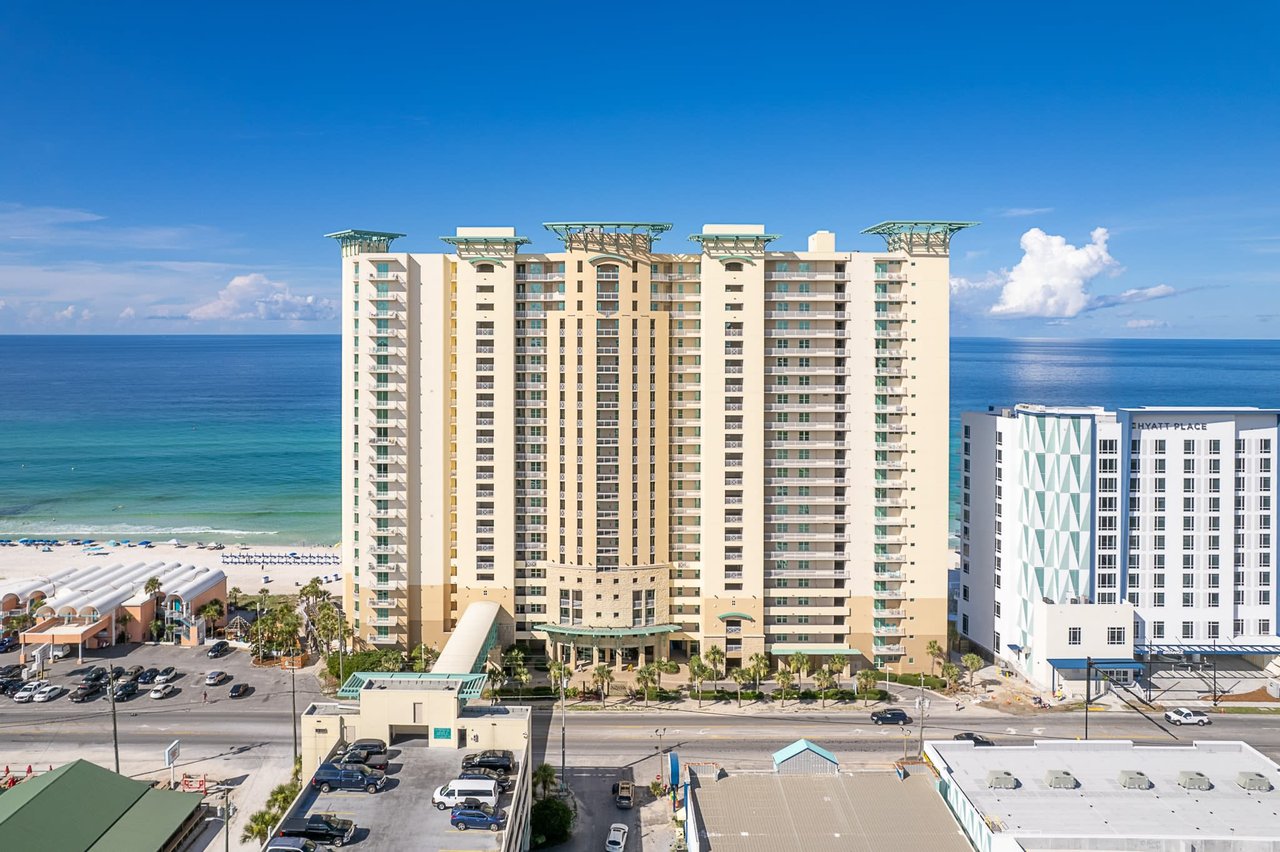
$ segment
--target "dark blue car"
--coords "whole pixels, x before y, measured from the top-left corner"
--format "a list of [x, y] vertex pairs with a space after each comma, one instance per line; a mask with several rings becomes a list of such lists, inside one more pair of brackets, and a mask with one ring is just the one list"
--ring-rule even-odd
[[17, 637], [13, 636], [5, 636], [0, 639], [0, 652], [7, 652], [16, 648], [19, 645]]
[[505, 828], [507, 816], [505, 811], [497, 810], [488, 804], [483, 804], [475, 806], [457, 806], [451, 810], [450, 824], [459, 830], [466, 830], [471, 828], [488, 829], [495, 832]]

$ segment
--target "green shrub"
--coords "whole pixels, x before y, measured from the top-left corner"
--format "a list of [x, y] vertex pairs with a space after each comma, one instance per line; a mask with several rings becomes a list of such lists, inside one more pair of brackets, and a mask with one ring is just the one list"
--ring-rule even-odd
[[[889, 681], [909, 686], [920, 686], [923, 679], [924, 688], [939, 690], [943, 688], [946, 682], [942, 678], [924, 674], [891, 674], [887, 675]], [[878, 672], [878, 679], [884, 679], [886, 675], [882, 672]]]
[[575, 815], [568, 805], [558, 798], [545, 798], [534, 803], [530, 813], [530, 828], [534, 849], [561, 843], [568, 839], [572, 830]]

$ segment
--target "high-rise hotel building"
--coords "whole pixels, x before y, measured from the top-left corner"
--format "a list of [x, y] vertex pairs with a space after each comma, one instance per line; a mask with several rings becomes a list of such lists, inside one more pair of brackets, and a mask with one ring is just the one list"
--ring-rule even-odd
[[[1218, 653], [1266, 656], [1280, 653], [1280, 603], [1274, 584], [1276, 471], [1279, 411], [1250, 408], [1135, 408], [1110, 411], [1101, 408], [1022, 405], [962, 415], [962, 527], [960, 632], [1008, 664], [1042, 681], [1046, 659], [1081, 657], [1092, 608], [1126, 606], [1125, 619], [1109, 624], [1104, 644], [1145, 656]], [[1046, 634], [1043, 605], [1075, 604], [1077, 616], [1057, 610], [1062, 635]]]
[[330, 235], [341, 243], [343, 294], [343, 534], [347, 611], [361, 640], [376, 646], [440, 645], [471, 601], [500, 603], [499, 641], [545, 642], [567, 658], [637, 663], [722, 646], [731, 667], [757, 652], [849, 656], [851, 665], [927, 666], [926, 642], [945, 639], [947, 622], [948, 274], [950, 236], [970, 222], [887, 222], [867, 230], [887, 241], [881, 252], [838, 251], [830, 231], [810, 236], [807, 251], [778, 251], [762, 225], [707, 225], [686, 252], [656, 253], [653, 244], [672, 227], [664, 223], [547, 223], [564, 250], [525, 254], [527, 238], [503, 227], [458, 228], [445, 253], [394, 252], [396, 234], [353, 230]]

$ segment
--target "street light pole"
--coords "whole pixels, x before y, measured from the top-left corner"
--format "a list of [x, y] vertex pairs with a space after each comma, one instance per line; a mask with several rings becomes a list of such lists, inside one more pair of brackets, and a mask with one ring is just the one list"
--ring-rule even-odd
[[298, 764], [299, 756], [298, 729], [298, 719], [296, 705], [296, 673], [297, 657], [295, 656], [292, 661], [290, 666], [291, 678], [291, 701], [292, 707], [291, 728], [293, 736], [293, 755], [294, 765]]
[[115, 688], [108, 674], [107, 688], [111, 707], [114, 762], [115, 773], [119, 774], [120, 770], [118, 732], [115, 695]]
[[920, 713], [919, 740], [919, 754], [923, 756], [923, 747], [925, 726], [925, 722], [929, 705], [929, 700], [924, 696], [923, 676], [920, 677], [920, 695], [918, 701]]
[[663, 745], [663, 738], [665, 734], [665, 727], [656, 729], [654, 733], [659, 739], [659, 753], [658, 757], [659, 765], [659, 781], [662, 782], [664, 774], [663, 761], [664, 752]]
[[560, 703], [561, 751], [561, 790], [568, 792], [566, 754], [566, 721], [565, 698], [566, 679], [565, 672], [561, 670], [559, 681]]
[[1216, 662], [1217, 658], [1216, 651], [1216, 636], [1212, 641], [1213, 672], [1212, 689], [1212, 703], [1215, 710], [1218, 706], [1219, 702], [1219, 698], [1217, 686], [1217, 667]]
[[1084, 708], [1084, 738], [1087, 742], [1089, 738], [1089, 711], [1092, 698], [1092, 656], [1086, 657], [1086, 698]]

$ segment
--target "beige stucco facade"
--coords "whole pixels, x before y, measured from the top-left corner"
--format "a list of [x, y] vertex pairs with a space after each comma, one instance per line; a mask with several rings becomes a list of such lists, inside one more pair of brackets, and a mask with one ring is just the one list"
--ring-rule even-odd
[[613, 663], [638, 662], [639, 654], [680, 657], [720, 644], [732, 665], [757, 652], [849, 655], [853, 664], [925, 669], [927, 642], [946, 639], [949, 237], [966, 223], [886, 223], [884, 251], [839, 251], [830, 231], [813, 234], [805, 251], [779, 251], [762, 225], [706, 225], [686, 253], [659, 253], [653, 243], [670, 227], [659, 223], [549, 223], [565, 249], [555, 253], [520, 253], [526, 241], [511, 228], [459, 228], [448, 254], [391, 253], [392, 234], [342, 231], [344, 302], [343, 494], [347, 608], [362, 640], [377, 645], [441, 644], [470, 600], [495, 600], [502, 606], [501, 641], [543, 641], [569, 655], [576, 644]]

